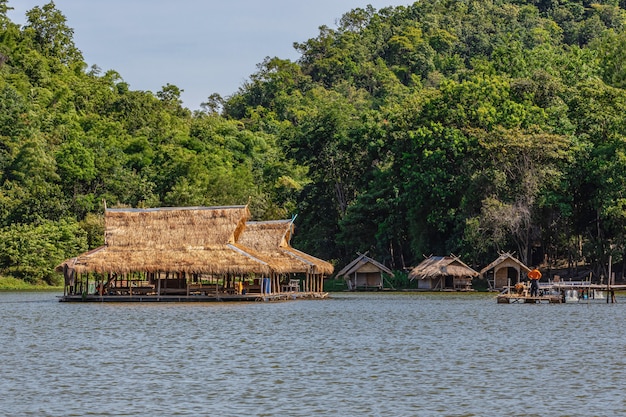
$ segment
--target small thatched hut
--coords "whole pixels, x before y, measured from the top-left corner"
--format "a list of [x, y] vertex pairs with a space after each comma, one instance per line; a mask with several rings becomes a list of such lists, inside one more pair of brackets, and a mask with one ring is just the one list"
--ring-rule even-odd
[[510, 253], [501, 253], [499, 257], [481, 270], [480, 274], [482, 278], [486, 278], [490, 289], [501, 289], [510, 284], [513, 285], [521, 281], [521, 277], [526, 275], [531, 269], [525, 265]]
[[480, 274], [461, 261], [458, 257], [452, 255], [450, 256], [431, 256], [423, 261], [409, 272], [409, 279], [412, 281], [418, 279], [418, 289], [431, 290], [450, 290], [467, 291], [472, 289], [472, 279]]
[[353, 291], [360, 290], [382, 290], [384, 286], [384, 273], [392, 277], [394, 276], [393, 272], [388, 268], [365, 254], [362, 254], [345, 266], [342, 270], [338, 272], [337, 277], [344, 279], [349, 290]]
[[[258, 252], [271, 263], [277, 278], [281, 276], [282, 288], [287, 289], [302, 288], [306, 291], [312, 291], [319, 292], [323, 291], [323, 280], [325, 276], [332, 274], [334, 268], [332, 264], [297, 250], [290, 246], [291, 238], [294, 232], [294, 225], [292, 220], [274, 220], [276, 221], [247, 222], [244, 232], [238, 239], [239, 243]], [[300, 288], [299, 277], [296, 283], [289, 277], [291, 274], [305, 277]]]

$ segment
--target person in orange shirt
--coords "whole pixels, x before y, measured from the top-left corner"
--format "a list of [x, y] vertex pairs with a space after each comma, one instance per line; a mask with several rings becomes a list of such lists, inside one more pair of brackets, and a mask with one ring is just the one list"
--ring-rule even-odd
[[530, 296], [535, 298], [538, 294], [538, 282], [539, 280], [542, 276], [541, 272], [535, 267], [534, 269], [528, 272], [528, 276], [531, 282], [530, 289]]

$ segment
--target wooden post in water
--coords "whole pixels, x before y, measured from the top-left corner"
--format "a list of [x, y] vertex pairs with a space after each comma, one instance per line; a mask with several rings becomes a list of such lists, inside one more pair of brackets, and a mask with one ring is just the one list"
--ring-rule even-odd
[[609, 275], [606, 279], [606, 301], [607, 305], [609, 303], [609, 299], [611, 296], [611, 267], [612, 257], [613, 256], [609, 255]]

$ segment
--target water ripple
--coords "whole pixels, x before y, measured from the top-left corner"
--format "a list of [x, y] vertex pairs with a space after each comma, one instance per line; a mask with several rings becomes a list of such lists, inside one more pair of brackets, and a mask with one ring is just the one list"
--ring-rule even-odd
[[55, 295], [31, 293], [0, 293], [0, 337], [3, 342], [3, 363], [0, 381], [0, 415], [43, 416], [120, 416], [153, 415], [188, 416], [418, 416], [439, 415], [463, 417], [512, 415], [535, 416], [615, 416], [626, 412], [620, 386], [625, 377], [623, 352], [626, 344], [625, 331], [620, 319], [624, 313], [625, 299], [610, 305], [498, 305], [490, 294], [337, 294], [330, 299], [279, 303], [145, 304], [68, 304], [56, 302]]

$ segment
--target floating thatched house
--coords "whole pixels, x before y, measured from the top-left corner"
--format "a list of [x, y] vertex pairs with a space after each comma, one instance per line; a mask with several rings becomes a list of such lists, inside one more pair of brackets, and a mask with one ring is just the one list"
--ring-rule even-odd
[[294, 232], [294, 225], [292, 220], [276, 220], [274, 221], [247, 222], [244, 232], [238, 239], [239, 243], [258, 252], [272, 264], [276, 277], [280, 279], [281, 291], [303, 290], [308, 291], [323, 292], [323, 278], [333, 273], [333, 265], [300, 251], [290, 246], [291, 238]]
[[501, 289], [509, 285], [514, 285], [522, 280], [522, 277], [526, 275], [531, 269], [525, 265], [510, 253], [501, 253], [499, 257], [481, 270], [479, 275], [483, 278], [486, 278], [490, 289]]
[[384, 273], [392, 277], [394, 276], [393, 272], [388, 268], [365, 254], [362, 254], [355, 259], [343, 268], [337, 275], [338, 278], [343, 278], [345, 281], [349, 290], [353, 291], [360, 290], [382, 290], [384, 286]]
[[455, 256], [430, 256], [409, 272], [409, 280], [418, 280], [418, 289], [429, 290], [447, 290], [468, 291], [472, 289], [472, 279], [480, 274], [468, 266]]
[[277, 274], [284, 269], [284, 265], [253, 249], [243, 245], [240, 241], [250, 214], [247, 206], [225, 206], [221, 207], [195, 207], [139, 209], [105, 209], [105, 244], [101, 247], [67, 260], [56, 269], [65, 274], [65, 297], [68, 301], [77, 296], [88, 297], [94, 295], [98, 297], [111, 296], [150, 297], [178, 296], [193, 297], [201, 296], [220, 298], [227, 296], [236, 296], [248, 298], [257, 294], [265, 295], [281, 293]]

